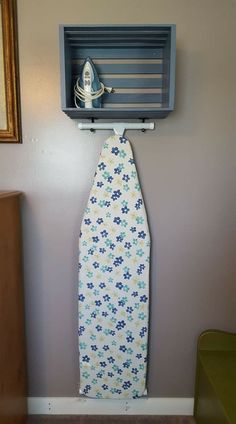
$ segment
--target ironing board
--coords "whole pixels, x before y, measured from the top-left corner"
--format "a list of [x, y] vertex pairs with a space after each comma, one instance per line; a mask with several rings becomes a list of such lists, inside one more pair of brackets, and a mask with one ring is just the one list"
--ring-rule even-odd
[[134, 398], [142, 396], [146, 389], [149, 289], [149, 269], [150, 239], [146, 214], [137, 174], [130, 144], [125, 136], [113, 135], [104, 144], [96, 171], [92, 188], [82, 222], [79, 243], [79, 294], [78, 298], [79, 322], [80, 389], [80, 393], [93, 398]]

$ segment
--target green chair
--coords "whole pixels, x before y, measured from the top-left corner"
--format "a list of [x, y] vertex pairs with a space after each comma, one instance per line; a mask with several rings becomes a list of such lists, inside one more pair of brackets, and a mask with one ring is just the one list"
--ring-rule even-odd
[[236, 424], [236, 334], [213, 330], [208, 330], [201, 334], [198, 341], [197, 356], [196, 381], [195, 389], [194, 410], [194, 414], [197, 424]]

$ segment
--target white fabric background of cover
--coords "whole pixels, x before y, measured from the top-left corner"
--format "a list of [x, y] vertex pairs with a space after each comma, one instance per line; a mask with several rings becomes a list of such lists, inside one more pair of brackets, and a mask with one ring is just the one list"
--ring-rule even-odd
[[142, 396], [146, 389], [147, 351], [148, 331], [150, 238], [145, 208], [130, 144], [126, 137], [111, 136], [104, 144], [96, 171], [92, 188], [82, 222], [79, 244], [79, 342], [80, 364], [80, 393], [90, 397], [101, 398], [134, 398]]

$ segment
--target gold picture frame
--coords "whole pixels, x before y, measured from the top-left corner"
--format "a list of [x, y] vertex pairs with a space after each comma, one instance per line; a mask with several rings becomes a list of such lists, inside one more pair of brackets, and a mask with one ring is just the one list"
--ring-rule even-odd
[[17, 20], [16, 11], [16, 0], [0, 0], [0, 83], [0, 143], [21, 143], [20, 105], [19, 96], [19, 83], [18, 60]]

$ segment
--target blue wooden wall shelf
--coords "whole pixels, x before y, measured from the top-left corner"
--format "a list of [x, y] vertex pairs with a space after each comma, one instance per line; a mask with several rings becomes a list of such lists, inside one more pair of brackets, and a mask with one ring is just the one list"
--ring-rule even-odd
[[[166, 25], [60, 25], [61, 80], [62, 110], [70, 117], [76, 119], [80, 118], [91, 119], [115, 119], [136, 118], [140, 119], [157, 118], [165, 118], [174, 108], [176, 38], [174, 24]], [[81, 109], [77, 109], [74, 105], [73, 87], [77, 78], [80, 74], [83, 61], [89, 55], [94, 62], [100, 79], [106, 86], [113, 87], [115, 92], [111, 94], [105, 93], [102, 98], [103, 108]]]

